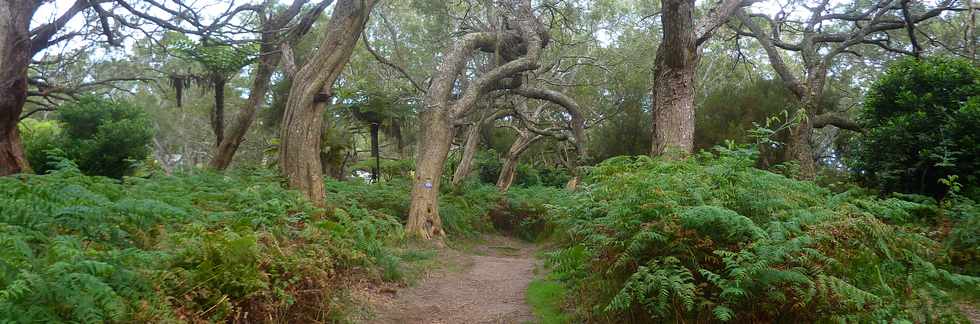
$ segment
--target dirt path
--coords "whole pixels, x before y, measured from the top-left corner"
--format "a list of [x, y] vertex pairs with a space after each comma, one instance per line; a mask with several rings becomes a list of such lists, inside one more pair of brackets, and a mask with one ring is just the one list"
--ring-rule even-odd
[[533, 245], [500, 236], [487, 236], [482, 244], [464, 252], [447, 249], [440, 254], [443, 266], [431, 271], [415, 285], [398, 290], [375, 305], [375, 317], [365, 322], [369, 323], [423, 323], [427, 324], [444, 323], [519, 323], [533, 322], [534, 318], [525, 300], [525, 292], [534, 275], [535, 262]]

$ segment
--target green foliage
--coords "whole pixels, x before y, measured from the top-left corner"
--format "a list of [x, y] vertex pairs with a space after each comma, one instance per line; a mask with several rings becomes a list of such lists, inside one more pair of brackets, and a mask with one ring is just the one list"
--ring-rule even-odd
[[296, 193], [281, 188], [280, 180], [266, 172], [251, 171], [224, 175], [207, 173], [129, 178], [123, 183], [108, 178], [84, 176], [70, 160], [61, 160], [58, 169], [47, 175], [0, 179], [0, 318], [0, 322], [133, 322], [224, 321], [245, 316], [300, 322], [325, 322], [340, 309], [335, 299], [337, 276], [351, 266], [369, 270], [384, 278], [399, 279], [399, 263], [386, 246], [402, 237], [401, 225], [391, 216], [348, 205], [336, 210], [329, 221], [310, 218], [318, 211]]
[[530, 283], [526, 293], [527, 302], [531, 307], [532, 311], [537, 318], [539, 323], [544, 324], [558, 324], [571, 323], [567, 315], [562, 313], [561, 306], [562, 300], [566, 292], [564, 287], [559, 283], [554, 281], [538, 279]]
[[[914, 196], [882, 200], [849, 192], [834, 194], [809, 182], [802, 182], [753, 168], [756, 151], [720, 148], [718, 157], [708, 153], [678, 161], [655, 160], [645, 156], [612, 158], [593, 168], [581, 190], [568, 198], [557, 200], [549, 218], [560, 226], [562, 248], [548, 256], [556, 277], [569, 287], [580, 320], [603, 322], [659, 321], [696, 322], [723, 321], [746, 322], [964, 322], [949, 296], [951, 290], [978, 288], [980, 278], [954, 274], [940, 242], [888, 222], [932, 217], [936, 207]], [[968, 234], [961, 244], [969, 244], [976, 234]]]
[[569, 198], [571, 193], [563, 188], [540, 186], [530, 187], [511, 187], [507, 193], [507, 202], [506, 209], [495, 211], [503, 215], [496, 215], [494, 221], [498, 229], [502, 229], [499, 223], [508, 222], [507, 226], [514, 234], [523, 239], [531, 241], [536, 241], [550, 237], [554, 229], [554, 225], [547, 217], [552, 204]]
[[944, 211], [952, 225], [948, 236], [945, 241], [953, 264], [966, 274], [980, 276], [980, 204], [960, 195], [944, 201]]
[[108, 100], [92, 96], [85, 96], [74, 102], [63, 105], [58, 109], [61, 130], [48, 122], [37, 123], [32, 122], [22, 127], [30, 130], [30, 135], [25, 137], [25, 146], [31, 163], [37, 173], [42, 174], [52, 169], [49, 163], [57, 159], [59, 154], [52, 155], [51, 149], [57, 149], [74, 162], [83, 173], [90, 175], [100, 175], [119, 179], [135, 170], [135, 164], [145, 159], [149, 154], [149, 146], [154, 133], [147, 114], [141, 109], [123, 101]]
[[850, 154], [850, 166], [857, 169], [859, 177], [866, 183], [886, 191], [928, 194], [937, 197], [944, 195], [948, 189], [938, 181], [950, 175], [958, 175], [966, 187], [975, 187], [980, 181], [980, 139], [977, 131], [980, 127], [980, 69], [967, 60], [937, 57], [923, 60], [907, 59], [894, 63], [882, 77], [869, 90], [860, 120], [867, 131], [855, 139]]
[[225, 76], [229, 76], [239, 72], [241, 68], [250, 64], [258, 57], [259, 47], [259, 43], [249, 43], [242, 45], [235, 46], [210, 42], [194, 42], [185, 37], [178, 36], [169, 40], [166, 45], [170, 48], [173, 53], [180, 57], [189, 59], [202, 65], [206, 71], [218, 75]]
[[[378, 183], [368, 183], [361, 181], [327, 181], [325, 185], [327, 192], [327, 200], [329, 205], [345, 208], [351, 206], [392, 216], [404, 222], [407, 218], [410, 206], [411, 181], [404, 178], [395, 178], [391, 180]], [[500, 199], [500, 195], [495, 187], [475, 182], [467, 182], [459, 192], [451, 192], [448, 186], [444, 186], [439, 200], [439, 211], [445, 231], [451, 236], [457, 238], [472, 237], [482, 232], [490, 230], [487, 216]]]
[[18, 126], [25, 155], [34, 172], [38, 174], [42, 174], [46, 173], [52, 169], [48, 164], [48, 151], [59, 148], [59, 142], [61, 138], [62, 128], [56, 121], [42, 121], [30, 118], [21, 121]]

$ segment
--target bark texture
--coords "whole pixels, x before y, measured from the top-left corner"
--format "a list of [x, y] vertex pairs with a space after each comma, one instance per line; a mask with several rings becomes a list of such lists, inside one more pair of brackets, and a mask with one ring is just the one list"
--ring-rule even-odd
[[0, 176], [30, 171], [30, 167], [25, 157], [18, 132], [17, 127], [27, 96], [28, 85], [27, 76], [27, 69], [32, 55], [30, 25], [31, 18], [36, 10], [35, 1], [23, 0], [5, 0], [0, 3]]
[[695, 0], [662, 0], [663, 38], [658, 48], [653, 75], [652, 93], [654, 130], [652, 144], [651, 155], [656, 156], [669, 152], [674, 152], [684, 155], [692, 153], [694, 148], [694, 122], [695, 76], [701, 53], [701, 47], [721, 25], [728, 21], [738, 7], [752, 3], [750, 0], [722, 0], [697, 22], [694, 18]]
[[320, 157], [322, 134], [323, 113], [331, 95], [332, 86], [351, 56], [353, 49], [376, 2], [372, 0], [343, 0], [336, 3], [324, 37], [321, 41], [317, 50], [297, 72], [293, 80], [287, 101], [280, 132], [280, 168], [288, 183], [289, 187], [300, 191], [317, 206], [323, 206], [325, 195]]
[[658, 48], [655, 64], [652, 88], [654, 133], [652, 155], [657, 156], [673, 150], [687, 155], [693, 151], [694, 119], [694, 77], [700, 54], [695, 42], [693, 11], [694, 7], [694, 0], [663, 0], [663, 39]]

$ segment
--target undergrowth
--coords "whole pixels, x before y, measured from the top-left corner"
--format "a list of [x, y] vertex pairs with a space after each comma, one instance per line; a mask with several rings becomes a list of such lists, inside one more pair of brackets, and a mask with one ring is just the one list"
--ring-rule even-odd
[[397, 259], [385, 244], [402, 238], [400, 222], [388, 214], [351, 205], [336, 209], [331, 217], [319, 221], [310, 216], [319, 212], [294, 192], [282, 189], [279, 179], [266, 170], [227, 174], [200, 173], [119, 180], [82, 175], [71, 162], [63, 161], [52, 174], [0, 178], [0, 322], [147, 322], [250, 321], [317, 322], [339, 320], [343, 314], [341, 278], [347, 273], [362, 272], [369, 276], [398, 279]]
[[[570, 288], [568, 304], [576, 305], [577, 321], [604, 322], [833, 322], [946, 323], [966, 321], [952, 304], [951, 291], [977, 295], [980, 279], [954, 273], [976, 268], [977, 214], [950, 216], [954, 211], [914, 197], [877, 198], [852, 192], [837, 194], [818, 186], [753, 168], [755, 151], [722, 149], [718, 156], [706, 153], [680, 161], [655, 160], [645, 156], [612, 158], [595, 167], [580, 192], [553, 205], [550, 220], [561, 228], [561, 248], [547, 257], [555, 277]], [[922, 221], [954, 224], [948, 234], [930, 233], [910, 224]], [[947, 253], [944, 244], [955, 245], [967, 251]]]
[[[450, 186], [443, 186], [444, 190], [440, 195], [439, 210], [445, 232], [453, 239], [463, 239], [476, 237], [480, 233], [492, 230], [488, 217], [489, 212], [496, 206], [501, 196], [495, 186], [470, 180], [458, 191], [449, 191]], [[354, 206], [396, 217], [404, 223], [408, 216], [411, 200], [411, 184], [409, 179], [396, 178], [378, 183], [368, 183], [360, 181], [326, 181], [326, 187], [328, 204], [339, 207]]]

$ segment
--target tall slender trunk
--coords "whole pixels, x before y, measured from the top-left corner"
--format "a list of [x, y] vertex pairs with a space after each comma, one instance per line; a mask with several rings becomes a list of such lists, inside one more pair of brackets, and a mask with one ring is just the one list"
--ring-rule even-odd
[[225, 95], [224, 90], [226, 82], [225, 78], [218, 76], [214, 76], [212, 79], [212, 83], [214, 94], [214, 105], [211, 114], [211, 124], [213, 132], [215, 136], [215, 147], [219, 146], [223, 142], [224, 136], [224, 101]]
[[380, 159], [379, 138], [380, 124], [376, 122], [372, 122], [370, 126], [371, 148], [371, 157], [375, 160], [375, 164], [372, 168], [371, 172], [372, 180], [375, 182], [379, 182], [380, 178]]
[[653, 75], [652, 95], [653, 99], [653, 121], [655, 125], [651, 155], [655, 156], [674, 151], [683, 154], [693, 153], [694, 123], [694, 78], [700, 55], [696, 41], [693, 15], [694, 7], [694, 0], [663, 0], [663, 39], [658, 48]]
[[459, 188], [462, 183], [469, 175], [472, 170], [474, 159], [479, 145], [482, 122], [478, 121], [472, 125], [467, 129], [467, 134], [466, 141], [463, 148], [463, 153], [459, 163], [454, 173], [452, 180], [452, 185], [454, 190]]
[[31, 171], [30, 167], [24, 153], [17, 128], [27, 96], [27, 69], [32, 55], [30, 33], [29, 29], [31, 18], [35, 10], [35, 1], [17, 0], [4, 0], [0, 5], [0, 176]]
[[326, 30], [317, 50], [296, 74], [289, 92], [280, 132], [280, 168], [290, 188], [299, 190], [317, 206], [325, 206], [325, 194], [320, 157], [323, 116], [326, 105], [332, 95], [331, 88], [351, 56], [354, 47], [361, 35], [368, 17], [376, 2], [372, 0], [341, 0], [336, 3]]
[[423, 127], [417, 154], [415, 177], [411, 193], [412, 202], [406, 227], [407, 233], [426, 239], [445, 237], [438, 208], [438, 197], [441, 178], [453, 136], [451, 122], [444, 111], [436, 110], [431, 110], [422, 113], [421, 119]]

